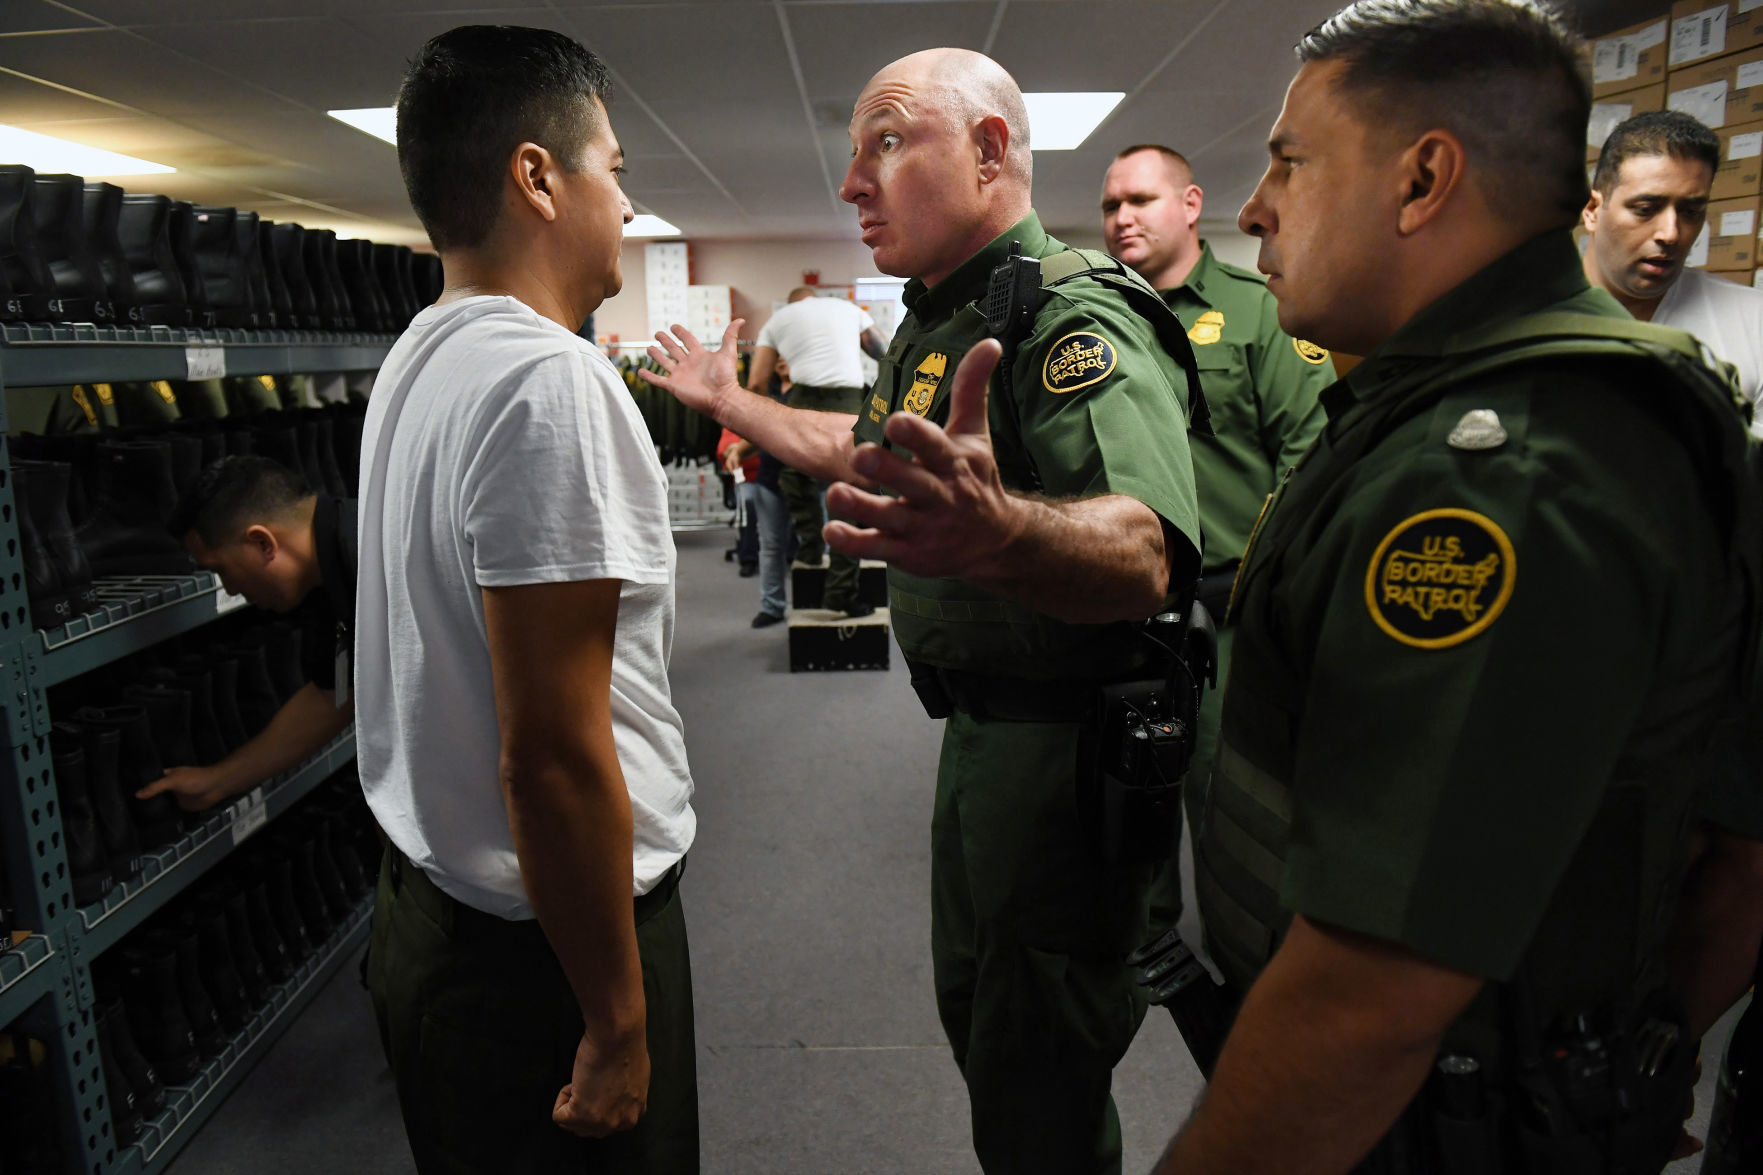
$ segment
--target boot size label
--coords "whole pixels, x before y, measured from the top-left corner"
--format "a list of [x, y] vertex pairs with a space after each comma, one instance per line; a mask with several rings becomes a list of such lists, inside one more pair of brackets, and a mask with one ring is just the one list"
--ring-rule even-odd
[[258, 787], [249, 792], [237, 805], [232, 829], [233, 842], [236, 846], [267, 825], [268, 819], [266, 798], [262, 788]]
[[186, 355], [187, 379], [198, 380], [223, 378], [226, 374], [226, 354], [224, 348], [216, 347], [185, 347]]

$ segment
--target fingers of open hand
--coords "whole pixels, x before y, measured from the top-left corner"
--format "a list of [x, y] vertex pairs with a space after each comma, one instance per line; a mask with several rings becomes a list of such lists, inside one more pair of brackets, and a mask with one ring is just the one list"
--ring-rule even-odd
[[[947, 503], [950, 499], [950, 492], [944, 477], [919, 462], [914, 462], [874, 445], [862, 445], [852, 455], [852, 466], [856, 472], [873, 483], [886, 487], [917, 505], [926, 506], [936, 503]], [[833, 491], [841, 487], [829, 487], [829, 501]]]
[[995, 339], [986, 339], [975, 345], [958, 365], [952, 386], [947, 427], [951, 434], [984, 436], [989, 434], [987, 412], [987, 391], [990, 377], [1001, 355], [1001, 346]]
[[890, 416], [884, 425], [884, 433], [891, 443], [912, 453], [917, 462], [934, 473], [946, 474], [952, 471], [958, 458], [964, 454], [964, 447], [941, 427], [910, 413], [900, 412]]
[[903, 534], [912, 530], [920, 516], [912, 504], [904, 500], [866, 492], [846, 483], [836, 483], [827, 489], [827, 509], [840, 519], [856, 526], [878, 529], [891, 534]]

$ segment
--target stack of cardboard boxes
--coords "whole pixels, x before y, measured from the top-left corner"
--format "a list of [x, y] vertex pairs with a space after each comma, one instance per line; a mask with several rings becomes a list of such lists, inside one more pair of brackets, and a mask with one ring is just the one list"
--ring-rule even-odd
[[1753, 283], [1757, 270], [1758, 237], [1763, 200], [1763, 0], [1681, 0], [1666, 13], [1600, 38], [1593, 45], [1594, 108], [1588, 131], [1587, 167], [1594, 165], [1604, 141], [1616, 124], [1635, 114], [1669, 108], [1686, 112], [1718, 131], [1722, 160], [1715, 176], [1706, 228], [1693, 247], [1688, 263], [1740, 283]]

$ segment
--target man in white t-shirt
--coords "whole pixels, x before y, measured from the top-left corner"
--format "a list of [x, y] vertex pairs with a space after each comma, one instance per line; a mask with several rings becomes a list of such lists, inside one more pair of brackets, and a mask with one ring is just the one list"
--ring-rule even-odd
[[[747, 383], [748, 390], [764, 395], [779, 359], [788, 365], [794, 384], [787, 402], [794, 408], [855, 414], [865, 393], [862, 353], [878, 358], [885, 353], [886, 343], [869, 314], [850, 300], [818, 296], [815, 288], [803, 286], [792, 291], [787, 305], [773, 314], [760, 331]], [[873, 613], [874, 607], [858, 599], [860, 561], [839, 551], [829, 551], [822, 534], [826, 521], [824, 496], [829, 482], [787, 466], [779, 474], [779, 488], [790, 509], [798, 541], [798, 559], [814, 565], [827, 558], [827, 573], [821, 607], [854, 617]]]
[[1603, 147], [1582, 222], [1588, 237], [1584, 258], [1587, 280], [1610, 293], [1638, 319], [1686, 331], [1698, 337], [1715, 355], [1737, 368], [1743, 394], [1754, 406], [1763, 392], [1763, 293], [1684, 264], [1705, 224], [1712, 185], [1719, 163], [1719, 137], [1690, 115], [1670, 110], [1637, 115], [1617, 126]]
[[376, 902], [368, 979], [417, 1167], [424, 1172], [697, 1172], [697, 1117], [690, 973], [677, 881], [695, 830], [691, 775], [667, 677], [674, 622], [674, 560], [664, 476], [635, 405], [614, 367], [573, 329], [620, 286], [621, 230], [633, 213], [619, 186], [623, 157], [603, 106], [608, 74], [595, 55], [563, 35], [536, 29], [463, 27], [429, 40], [408, 69], [398, 100], [398, 156], [412, 204], [444, 261], [446, 288], [393, 346], [374, 385], [363, 443], [355, 676], [360, 772], [369, 803], [391, 843]]

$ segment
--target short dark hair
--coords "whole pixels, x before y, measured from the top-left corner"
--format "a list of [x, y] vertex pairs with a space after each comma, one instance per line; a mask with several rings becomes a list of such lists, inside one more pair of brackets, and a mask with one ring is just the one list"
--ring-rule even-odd
[[1304, 36], [1295, 48], [1301, 63], [1343, 63], [1335, 88], [1358, 99], [1370, 122], [1413, 134], [1431, 128], [1450, 130], [1464, 145], [1489, 205], [1523, 222], [1537, 220], [1536, 230], [1572, 224], [1588, 198], [1583, 149], [1591, 103], [1591, 86], [1583, 61], [1583, 42], [1549, 4], [1526, 0], [1356, 0]]
[[1192, 183], [1194, 174], [1191, 163], [1182, 153], [1165, 145], [1152, 143], [1139, 143], [1127, 147], [1118, 152], [1115, 158], [1120, 159], [1143, 152], [1155, 152], [1161, 155], [1167, 162], [1184, 170]]
[[218, 460], [203, 470], [181, 497], [167, 523], [167, 528], [180, 542], [193, 531], [206, 546], [215, 547], [238, 536], [246, 527], [266, 520], [284, 518], [297, 505], [316, 494], [303, 474], [262, 456], [230, 456]]
[[1607, 198], [1617, 186], [1622, 165], [1631, 157], [1661, 155], [1688, 161], [1705, 163], [1712, 173], [1718, 171], [1720, 162], [1719, 139], [1717, 133], [1691, 116], [1678, 111], [1645, 112], [1627, 119], [1613, 130], [1601, 150], [1592, 186]]
[[483, 245], [498, 218], [503, 179], [511, 152], [522, 142], [532, 142], [554, 153], [571, 172], [580, 166], [580, 146], [599, 129], [593, 99], [610, 102], [610, 76], [604, 63], [586, 47], [559, 32], [533, 28], [479, 25], [458, 27], [429, 39], [410, 62], [397, 99], [397, 147], [401, 171], [411, 203], [437, 251]]

